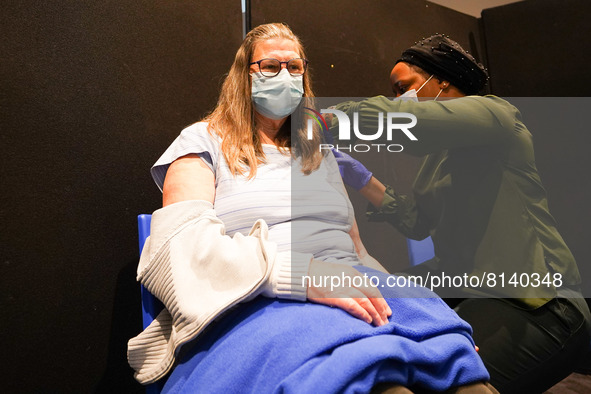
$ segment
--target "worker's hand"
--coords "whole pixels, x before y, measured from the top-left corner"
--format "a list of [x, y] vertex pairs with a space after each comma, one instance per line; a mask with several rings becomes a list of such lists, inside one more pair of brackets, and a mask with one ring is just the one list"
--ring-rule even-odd
[[313, 302], [339, 308], [368, 323], [380, 326], [388, 323], [388, 318], [393, 313], [377, 288], [372, 286], [367, 276], [362, 276], [355, 268], [345, 265], [312, 260], [309, 270], [309, 275], [311, 279], [307, 292], [308, 299]]
[[332, 151], [336, 159], [343, 182], [358, 191], [367, 185], [373, 174], [362, 163], [343, 152], [333, 149]]
[[[360, 162], [349, 155], [334, 148], [332, 150], [338, 165], [340, 173], [344, 183], [352, 187], [358, 191], [367, 185], [373, 174]], [[323, 136], [325, 141], [330, 144], [334, 144], [332, 135], [325, 129]], [[324, 114], [328, 116], [333, 114]]]

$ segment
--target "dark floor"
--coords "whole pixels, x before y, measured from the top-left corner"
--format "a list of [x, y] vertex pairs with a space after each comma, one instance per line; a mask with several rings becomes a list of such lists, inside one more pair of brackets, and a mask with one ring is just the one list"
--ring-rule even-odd
[[563, 380], [544, 393], [546, 394], [582, 394], [591, 393], [591, 352], [589, 352], [577, 369], [575, 373], [573, 373]]
[[584, 374], [578, 373], [573, 373], [544, 393], [549, 394], [578, 394], [591, 393], [591, 375]]

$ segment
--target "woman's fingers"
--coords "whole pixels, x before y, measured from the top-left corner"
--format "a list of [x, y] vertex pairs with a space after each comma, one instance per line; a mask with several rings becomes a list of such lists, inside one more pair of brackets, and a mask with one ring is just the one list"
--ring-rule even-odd
[[314, 298], [309, 298], [310, 301], [341, 309], [355, 317], [368, 323], [380, 326], [388, 323], [387, 318], [382, 317], [373, 304], [369, 299], [364, 297], [360, 292], [356, 293], [352, 290], [353, 296], [358, 295], [358, 297], [346, 297], [328, 298], [324, 297]]
[[309, 300], [311, 301], [333, 307], [341, 309], [353, 316], [370, 324], [374, 323], [374, 320], [370, 313], [361, 306], [355, 299], [351, 298], [340, 298], [313, 298]]
[[325, 283], [325, 286], [309, 286], [308, 291], [308, 299], [314, 302], [339, 308], [360, 319], [376, 326], [387, 324], [388, 318], [392, 313], [390, 308], [375, 285], [361, 279], [365, 279], [353, 267], [330, 263], [315, 260], [311, 263], [309, 275], [319, 275], [325, 278], [329, 277], [340, 278], [349, 278], [346, 284], [337, 286], [331, 281], [327, 282], [315, 281], [311, 283]]
[[388, 319], [392, 314], [391, 308], [389, 306], [386, 301], [383, 297], [379, 298], [369, 298], [370, 303], [371, 302], [383, 321], [387, 323]]
[[[365, 299], [362, 305], [371, 315], [371, 310], [375, 310], [379, 315], [380, 319], [385, 323], [387, 323], [388, 318], [392, 313], [391, 309], [377, 287], [374, 287], [378, 284], [366, 283], [368, 281], [357, 281], [363, 285], [359, 286], [355, 286], [354, 288], [361, 292]], [[354, 275], [361, 277], [361, 276], [354, 268]], [[371, 302], [371, 306], [367, 304]], [[354, 283], [356, 282], [352, 281]]]
[[377, 288], [372, 286], [366, 286], [362, 287], [357, 287], [372, 303], [375, 308], [378, 312], [383, 320], [386, 321], [388, 317], [392, 315], [391, 309]]
[[365, 298], [356, 298], [354, 299], [364, 310], [368, 312], [372, 319], [372, 322], [377, 326], [383, 325], [387, 323], [387, 317], [379, 312], [372, 300], [364, 297]]

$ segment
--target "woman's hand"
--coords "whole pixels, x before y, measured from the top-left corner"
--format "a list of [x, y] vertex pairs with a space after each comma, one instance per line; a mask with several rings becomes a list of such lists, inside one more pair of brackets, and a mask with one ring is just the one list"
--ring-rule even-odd
[[340, 308], [353, 316], [376, 326], [380, 326], [388, 323], [388, 318], [393, 313], [377, 288], [372, 286], [367, 276], [362, 276], [355, 268], [345, 265], [313, 260], [310, 264], [309, 273], [311, 280], [307, 292], [308, 300], [317, 303]]

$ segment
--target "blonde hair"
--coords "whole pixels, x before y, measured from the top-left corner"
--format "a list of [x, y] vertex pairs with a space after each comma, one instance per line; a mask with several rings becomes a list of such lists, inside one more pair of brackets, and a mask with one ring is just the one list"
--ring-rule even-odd
[[[249, 67], [257, 43], [271, 39], [286, 39], [294, 42], [301, 57], [307, 58], [300, 40], [287, 25], [280, 23], [272, 23], [258, 26], [247, 34], [236, 54], [229, 72], [223, 83], [216, 107], [204, 120], [209, 122], [210, 129], [218, 133], [222, 138], [222, 144], [221, 149], [232, 173], [237, 174], [244, 174], [249, 167], [249, 178], [253, 178], [256, 174], [257, 165], [265, 160], [260, 138], [256, 130], [253, 105], [251, 97], [251, 83]], [[287, 148], [292, 155], [301, 157], [302, 170], [306, 175], [318, 168], [323, 156], [319, 149], [320, 139], [319, 130], [315, 128], [312, 139], [308, 140], [306, 131], [303, 126], [293, 133], [289, 132], [292, 124], [288, 118], [277, 135], [277, 142], [280, 148]], [[310, 79], [309, 70], [303, 76], [304, 97], [314, 98]], [[292, 134], [296, 140], [292, 142]]]

